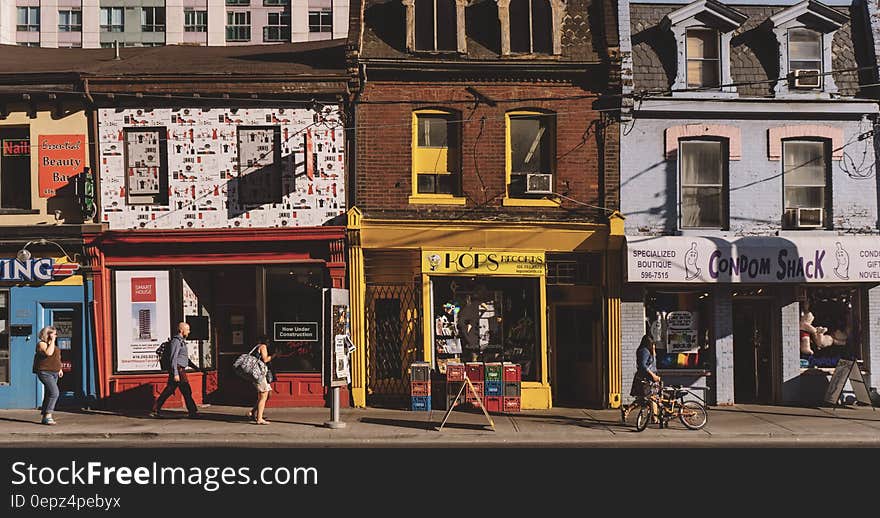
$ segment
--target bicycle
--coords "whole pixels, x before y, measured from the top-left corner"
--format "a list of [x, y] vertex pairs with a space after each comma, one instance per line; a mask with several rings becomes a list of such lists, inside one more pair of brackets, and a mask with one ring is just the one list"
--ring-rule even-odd
[[[651, 421], [656, 417], [660, 428], [667, 428], [670, 420], [677, 417], [685, 427], [691, 430], [700, 430], [708, 423], [708, 411], [704, 404], [693, 400], [684, 401], [685, 396], [691, 395], [699, 399], [691, 390], [680, 385], [673, 385], [665, 388], [661, 382], [659, 394], [649, 396], [640, 403], [640, 407], [636, 422], [636, 431], [640, 432], [644, 430]], [[657, 408], [658, 415], [654, 416], [654, 407]]]

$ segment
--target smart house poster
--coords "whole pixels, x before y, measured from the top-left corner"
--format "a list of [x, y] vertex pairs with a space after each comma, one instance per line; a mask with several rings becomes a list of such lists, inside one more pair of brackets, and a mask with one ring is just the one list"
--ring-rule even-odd
[[169, 274], [165, 271], [116, 271], [115, 276], [115, 286], [117, 325], [115, 334], [116, 340], [116, 372], [127, 372], [154, 371], [159, 369], [158, 359], [155, 352], [156, 348], [171, 335]]

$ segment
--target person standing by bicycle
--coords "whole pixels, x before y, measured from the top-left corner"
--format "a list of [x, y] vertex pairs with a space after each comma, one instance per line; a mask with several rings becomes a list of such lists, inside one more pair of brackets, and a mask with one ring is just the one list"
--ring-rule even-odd
[[656, 342], [648, 333], [644, 334], [636, 351], [636, 365], [637, 369], [632, 382], [630, 395], [636, 398], [632, 403], [621, 407], [621, 414], [622, 422], [626, 421], [627, 414], [640, 403], [640, 399], [649, 399], [655, 416], [658, 415], [656, 399], [650, 397], [659, 393], [661, 377], [657, 374], [656, 359]]

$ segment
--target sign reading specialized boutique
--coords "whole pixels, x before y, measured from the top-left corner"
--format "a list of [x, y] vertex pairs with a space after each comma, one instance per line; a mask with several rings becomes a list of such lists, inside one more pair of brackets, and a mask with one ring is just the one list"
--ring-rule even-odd
[[55, 196], [57, 190], [66, 185], [71, 177], [77, 175], [82, 172], [85, 165], [85, 135], [40, 135], [39, 140], [39, 196], [45, 198]]
[[49, 282], [56, 278], [67, 277], [71, 276], [80, 266], [76, 263], [56, 263], [54, 259], [50, 258], [30, 259], [23, 262], [16, 259], [9, 258], [5, 259], [0, 259], [0, 281], [27, 282]]
[[160, 343], [169, 338], [171, 334], [169, 273], [165, 271], [116, 271], [115, 276], [116, 314], [116, 372], [154, 371], [159, 369], [158, 358], [155, 352]]
[[534, 252], [479, 250], [422, 250], [422, 272], [429, 274], [497, 275], [522, 275], [537, 276], [544, 275], [546, 270], [545, 252]]
[[627, 244], [628, 282], [699, 283], [832, 283], [880, 282], [880, 237], [873, 236], [799, 237], [746, 237], [734, 239], [677, 236], [673, 237], [641, 237], [629, 238]]

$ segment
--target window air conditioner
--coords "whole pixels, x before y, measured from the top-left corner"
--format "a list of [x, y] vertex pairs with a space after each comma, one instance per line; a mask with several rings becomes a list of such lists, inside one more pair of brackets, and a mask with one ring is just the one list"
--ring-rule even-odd
[[797, 88], [817, 88], [821, 86], [821, 77], [820, 75], [821, 71], [817, 69], [798, 69], [794, 71], [794, 86]]
[[529, 194], [552, 194], [552, 174], [526, 174], [526, 187], [525, 192]]
[[798, 228], [819, 228], [823, 227], [823, 220], [824, 210], [821, 208], [808, 208], [800, 207], [796, 209], [796, 219], [795, 223]]

